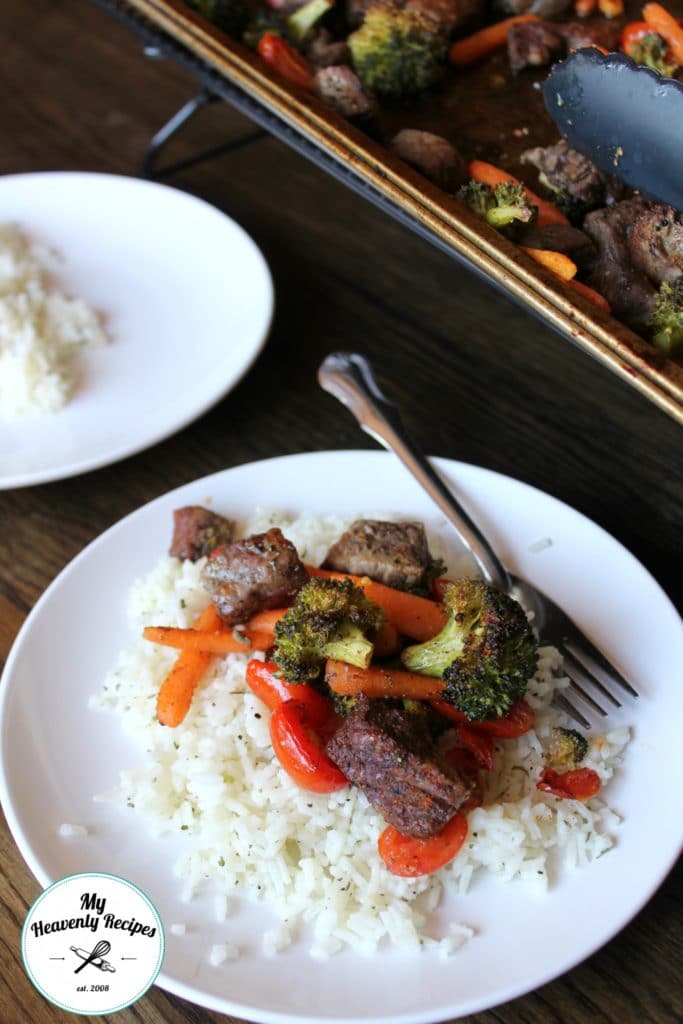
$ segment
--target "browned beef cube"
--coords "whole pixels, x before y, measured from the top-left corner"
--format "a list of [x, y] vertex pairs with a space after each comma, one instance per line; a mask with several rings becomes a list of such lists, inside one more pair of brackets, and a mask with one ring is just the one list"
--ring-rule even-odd
[[594, 46], [598, 46], [609, 51], [615, 47], [619, 29], [605, 21], [589, 23], [585, 21], [570, 21], [562, 23], [556, 23], [556, 29], [564, 37], [568, 51]]
[[370, 116], [376, 112], [377, 106], [376, 100], [365, 90], [360, 80], [353, 70], [347, 64], [322, 66], [313, 77], [313, 92], [344, 117], [350, 118]]
[[615, 315], [636, 331], [646, 332], [655, 308], [656, 289], [649, 279], [634, 262], [629, 247], [628, 238], [634, 224], [641, 213], [649, 209], [648, 201], [639, 196], [590, 212], [583, 221], [583, 229], [593, 241], [598, 252], [598, 257], [587, 282], [607, 299]]
[[306, 57], [316, 70], [324, 67], [341, 65], [349, 63], [350, 57], [346, 40], [336, 40], [327, 28], [320, 28], [315, 30], [306, 45]]
[[591, 209], [605, 205], [608, 200], [618, 199], [622, 190], [620, 184], [597, 168], [587, 157], [570, 147], [564, 139], [548, 147], [536, 147], [523, 153], [521, 157], [521, 163], [529, 163], [536, 167], [539, 172], [539, 181], [557, 194], [569, 207], [565, 210], [571, 217], [572, 207], [584, 213]]
[[230, 543], [234, 537], [235, 522], [200, 506], [187, 506], [173, 511], [174, 523], [174, 530], [169, 554], [182, 559], [198, 560], [220, 545]]
[[295, 549], [278, 528], [273, 528], [265, 533], [253, 535], [220, 547], [214, 551], [202, 570], [202, 578], [222, 619], [228, 624], [243, 623], [259, 611], [285, 606], [291, 602], [308, 578], [307, 572]]
[[522, 22], [513, 24], [508, 31], [507, 40], [508, 57], [511, 70], [515, 74], [527, 67], [538, 67], [548, 65], [566, 52], [566, 43], [555, 25], [541, 21], [537, 22]]
[[426, 572], [433, 564], [423, 525], [417, 522], [390, 522], [370, 520], [356, 520], [328, 551], [324, 564], [327, 569], [369, 577], [385, 584], [402, 589], [412, 589], [421, 587]]
[[419, 170], [429, 179], [441, 187], [452, 192], [467, 181], [466, 164], [463, 158], [448, 140], [430, 132], [411, 129], [402, 129], [391, 139], [390, 148], [405, 161]]
[[349, 780], [361, 788], [369, 800], [398, 831], [405, 835], [425, 839], [439, 832], [456, 813], [469, 794], [468, 788], [453, 768], [440, 762], [428, 726], [426, 712], [406, 710], [387, 701], [360, 697], [356, 706], [326, 745], [327, 754]]
[[628, 248], [634, 265], [658, 285], [665, 281], [670, 283], [683, 276], [683, 215], [671, 207], [661, 203], [654, 203], [637, 214], [627, 234]]

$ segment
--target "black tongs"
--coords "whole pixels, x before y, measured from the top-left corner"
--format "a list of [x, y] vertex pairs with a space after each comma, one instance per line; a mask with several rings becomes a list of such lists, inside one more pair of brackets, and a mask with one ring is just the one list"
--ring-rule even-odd
[[600, 170], [613, 175], [651, 197], [683, 210], [683, 84], [673, 79], [666, 78], [620, 54], [603, 55], [594, 48], [578, 50], [554, 65], [543, 86], [545, 104], [551, 117], [570, 146], [593, 161]]

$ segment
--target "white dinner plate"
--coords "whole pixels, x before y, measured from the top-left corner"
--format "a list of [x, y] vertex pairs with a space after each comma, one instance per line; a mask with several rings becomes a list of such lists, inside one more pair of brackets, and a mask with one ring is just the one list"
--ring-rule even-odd
[[187, 425], [217, 402], [241, 379], [261, 350], [267, 336], [273, 309], [273, 289], [269, 270], [256, 244], [231, 218], [201, 199], [167, 186], [128, 177], [88, 173], [50, 172], [0, 177], [0, 224], [15, 223], [32, 239], [54, 248], [64, 261], [57, 276], [60, 290], [82, 299], [103, 314], [111, 341], [106, 346], [79, 354], [79, 387], [69, 403], [58, 412], [0, 421], [0, 490], [65, 478], [115, 462], [155, 444]]
[[[614, 724], [631, 724], [634, 733], [622, 765], [604, 793], [621, 818], [614, 850], [580, 870], [562, 872], [545, 895], [532, 894], [524, 883], [484, 879], [466, 895], [447, 898], [443, 913], [475, 928], [475, 937], [451, 958], [386, 952], [367, 958], [349, 952], [313, 962], [303, 941], [270, 958], [261, 952], [262, 931], [275, 923], [265, 906], [243, 903], [221, 924], [208, 901], [184, 903], [172, 867], [178, 851], [173, 840], [151, 838], [137, 816], [92, 799], [117, 784], [119, 769], [135, 765], [145, 755], [122, 736], [116, 718], [87, 708], [118, 652], [129, 640], [124, 607], [129, 587], [167, 551], [174, 507], [213, 499], [213, 508], [240, 518], [259, 506], [349, 515], [370, 509], [417, 517], [440, 529], [449, 529], [397, 460], [384, 453], [347, 451], [290, 456], [237, 467], [181, 487], [134, 512], [91, 544], [58, 576], [31, 612], [13, 647], [4, 674], [0, 712], [2, 747], [2, 801], [13, 835], [31, 871], [42, 885], [77, 871], [114, 871], [139, 885], [154, 901], [167, 928], [174, 922], [187, 923], [186, 935], [168, 934], [167, 955], [158, 985], [207, 1008], [262, 1022], [364, 1022], [402, 1024], [437, 1021], [479, 1011], [532, 990], [575, 965], [613, 937], [643, 906], [669, 871], [682, 843], [677, 798], [683, 788], [682, 761], [671, 753], [680, 747], [683, 634], [678, 614], [659, 586], [634, 557], [598, 526], [550, 496], [507, 477], [461, 463], [437, 459], [438, 466], [486, 530], [499, 554], [513, 571], [537, 583], [576, 618], [634, 682], [642, 697], [613, 716]], [[212, 943], [227, 941], [237, 944], [242, 955], [215, 968], [207, 959]], [[60, 822], [86, 824], [90, 834], [84, 839], [57, 839]]]

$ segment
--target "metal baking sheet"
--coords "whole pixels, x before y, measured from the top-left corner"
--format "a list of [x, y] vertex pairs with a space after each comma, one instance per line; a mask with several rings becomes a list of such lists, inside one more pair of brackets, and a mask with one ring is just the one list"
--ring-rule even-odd
[[[661, 356], [648, 343], [538, 266], [516, 247], [464, 209], [461, 204], [314, 97], [304, 96], [269, 70], [258, 57], [190, 9], [182, 0], [95, 0], [99, 4], [192, 73], [208, 89], [426, 239], [471, 268], [608, 367], [679, 422], [683, 424], [683, 363]], [[462, 75], [441, 90], [436, 104], [433, 97], [423, 97], [382, 112], [386, 134], [403, 127], [418, 127], [443, 133], [447, 121], [450, 137], [466, 139], [466, 153], [499, 163], [518, 174], [518, 158], [523, 148], [554, 141], [558, 135], [543, 110], [540, 95], [522, 76], [511, 84], [504, 55], [487, 63], [487, 74]]]

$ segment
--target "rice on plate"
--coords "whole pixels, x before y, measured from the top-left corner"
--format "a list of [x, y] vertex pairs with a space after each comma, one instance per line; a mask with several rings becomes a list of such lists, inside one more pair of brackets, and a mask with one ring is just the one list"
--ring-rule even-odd
[[64, 294], [54, 279], [60, 268], [60, 256], [47, 246], [30, 239], [15, 224], [0, 225], [0, 419], [12, 420], [26, 414], [53, 413], [62, 408], [74, 394], [78, 383], [77, 353], [84, 348], [102, 347], [109, 340], [100, 315], [81, 299]]
[[[562, 799], [536, 789], [553, 728], [573, 724], [552, 702], [554, 694], [568, 685], [559, 653], [552, 647], [540, 648], [538, 666], [525, 697], [536, 713], [536, 727], [515, 740], [495, 740], [495, 764], [488, 776], [484, 804], [468, 812], [468, 838], [457, 856], [441, 871], [411, 879], [390, 874], [377, 852], [377, 840], [386, 823], [358, 788], [352, 786], [326, 795], [300, 789], [283, 770], [273, 752], [269, 731], [270, 710], [245, 686], [246, 654], [213, 657], [181, 726], [170, 730], [156, 720], [156, 695], [178, 652], [139, 639], [123, 651], [91, 705], [117, 714], [126, 733], [141, 745], [141, 763], [122, 772], [117, 789], [97, 798], [115, 801], [142, 817], [153, 834], [184, 834], [189, 844], [174, 868], [188, 900], [210, 882], [224, 915], [228, 897], [266, 901], [281, 923], [263, 933], [265, 953], [276, 953], [299, 939], [301, 931], [312, 934], [310, 953], [324, 958], [347, 947], [366, 955], [389, 946], [410, 952], [429, 948], [444, 956], [453, 953], [474, 934], [466, 919], [466, 901], [461, 902], [463, 921], [449, 921], [436, 935], [433, 920], [445, 887], [465, 895], [479, 871], [540, 891], [552, 884], [553, 862], [581, 868], [611, 849], [619, 819], [599, 795], [586, 801]], [[132, 586], [128, 611], [131, 630], [137, 638], [150, 623], [190, 627], [209, 600], [200, 578], [202, 564], [167, 556]], [[260, 510], [240, 528], [243, 537], [278, 525], [305, 561], [318, 565], [349, 522], [338, 517], [283, 516], [269, 510]], [[612, 777], [630, 737], [628, 728], [617, 728], [603, 735], [591, 735], [583, 767], [594, 769], [603, 784]], [[436, 534], [428, 531], [433, 555], [446, 558], [450, 575], [473, 575], [470, 559], [455, 564]], [[237, 953], [232, 947], [209, 954], [216, 963]]]

